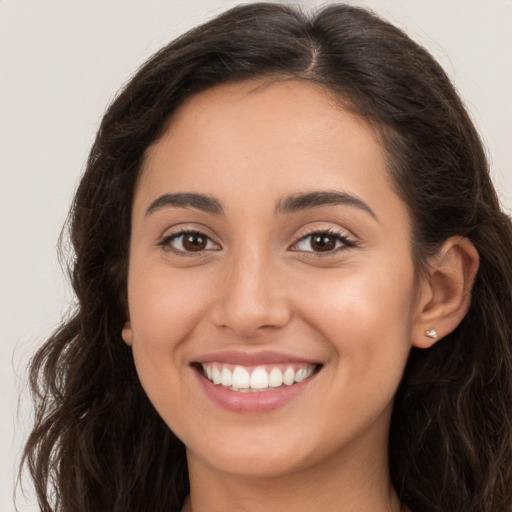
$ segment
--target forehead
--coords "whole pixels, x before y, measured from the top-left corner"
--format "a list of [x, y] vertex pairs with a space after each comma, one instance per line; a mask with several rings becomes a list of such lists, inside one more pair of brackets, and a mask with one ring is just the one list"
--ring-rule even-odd
[[[350, 120], [351, 126], [347, 128], [352, 132], [355, 125], [377, 137], [369, 124], [362, 117], [355, 114], [351, 104], [326, 87], [309, 81], [287, 80], [254, 80], [218, 85], [191, 97], [184, 101], [175, 111], [170, 119], [165, 134], [171, 137], [189, 130], [198, 133], [198, 127], [204, 135], [209, 131], [215, 132], [216, 141], [221, 141], [224, 134], [233, 141], [243, 139], [254, 142], [257, 138], [268, 143], [274, 140], [273, 148], [284, 139], [299, 138], [306, 141], [316, 141], [318, 135], [325, 137], [320, 131], [332, 128], [337, 130], [338, 135], [343, 136], [343, 119]], [[235, 138], [236, 132], [241, 135]]]
[[373, 127], [359, 116], [347, 110], [333, 93], [314, 83], [292, 80], [272, 82], [246, 82], [217, 86], [191, 97], [175, 111], [162, 137], [148, 149], [138, 190], [148, 202], [161, 192], [192, 191], [214, 195], [222, 200], [240, 194], [272, 200], [289, 193], [302, 193], [314, 189], [341, 189], [369, 199], [387, 194], [393, 194], [388, 182], [385, 152]]

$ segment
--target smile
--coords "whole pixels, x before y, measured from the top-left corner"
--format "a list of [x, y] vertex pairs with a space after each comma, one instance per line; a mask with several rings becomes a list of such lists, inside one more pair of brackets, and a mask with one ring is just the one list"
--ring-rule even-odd
[[316, 361], [303, 359], [293, 355], [269, 351], [248, 352], [238, 351], [220, 351], [203, 355], [191, 364], [201, 389], [211, 402], [224, 409], [239, 414], [259, 414], [272, 412], [283, 407], [303, 395], [312, 396], [305, 390], [316, 387], [314, 383], [325, 364]]
[[298, 363], [253, 366], [251, 367], [216, 362], [200, 364], [200, 369], [204, 377], [214, 384], [230, 390], [238, 392], [256, 392], [269, 391], [280, 388], [293, 386], [309, 378], [319, 369], [319, 365], [311, 364], [296, 364]]

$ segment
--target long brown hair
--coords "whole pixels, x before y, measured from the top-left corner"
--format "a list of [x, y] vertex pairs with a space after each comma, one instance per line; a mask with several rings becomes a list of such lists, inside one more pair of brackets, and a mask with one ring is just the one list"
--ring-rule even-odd
[[413, 255], [419, 269], [450, 235], [468, 236], [480, 253], [480, 267], [475, 283], [470, 311], [458, 328], [430, 350], [412, 350], [394, 405], [389, 446], [391, 476], [399, 497], [413, 512], [511, 512], [512, 500], [512, 231], [509, 219], [501, 212], [479, 136], [447, 76], [431, 56], [401, 31], [368, 11], [353, 6], [331, 5], [311, 15], [285, 5], [262, 3], [237, 7], [186, 34], [159, 51], [136, 73], [105, 114], [70, 212], [69, 233], [75, 256], [71, 270], [77, 305], [73, 313], [36, 353], [29, 370], [36, 407], [35, 424], [24, 451], [24, 462], [34, 482], [42, 512], [70, 512], [179, 511], [189, 488], [184, 446], [159, 417], [140, 386], [129, 347], [120, 338], [126, 315], [126, 283], [132, 197], [145, 152], [160, 136], [168, 118], [183, 100], [214, 85], [258, 77], [275, 77], [308, 80], [323, 84], [378, 130], [387, 153], [390, 177], [411, 214]]

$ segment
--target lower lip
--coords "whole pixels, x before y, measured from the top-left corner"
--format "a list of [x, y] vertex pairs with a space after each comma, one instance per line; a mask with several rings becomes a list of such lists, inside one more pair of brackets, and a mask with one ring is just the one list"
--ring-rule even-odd
[[273, 411], [287, 404], [304, 391], [316, 374], [298, 383], [292, 385], [259, 392], [239, 392], [233, 391], [219, 385], [214, 384], [205, 377], [198, 370], [194, 370], [207, 396], [216, 404], [223, 408], [233, 412], [242, 413], [261, 413]]

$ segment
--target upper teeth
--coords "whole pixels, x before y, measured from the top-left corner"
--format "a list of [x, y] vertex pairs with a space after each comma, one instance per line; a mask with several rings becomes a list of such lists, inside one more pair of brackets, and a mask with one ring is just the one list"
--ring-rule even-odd
[[202, 367], [204, 375], [215, 384], [224, 386], [236, 391], [251, 390], [261, 390], [279, 387], [283, 385], [290, 386], [295, 383], [300, 382], [309, 377], [315, 372], [315, 365], [289, 366], [285, 365], [273, 366], [268, 367], [260, 366], [249, 368], [239, 365], [234, 366], [218, 363], [202, 363]]

